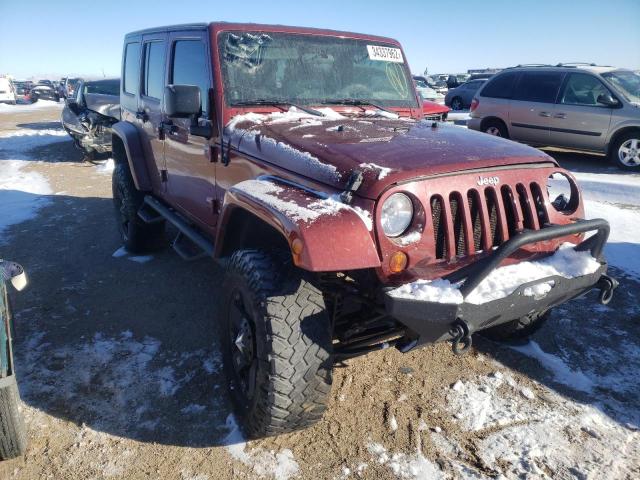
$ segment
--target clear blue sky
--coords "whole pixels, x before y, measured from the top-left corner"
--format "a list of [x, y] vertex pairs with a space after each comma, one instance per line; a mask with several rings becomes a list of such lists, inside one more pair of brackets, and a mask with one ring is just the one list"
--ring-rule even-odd
[[9, 73], [19, 78], [52, 74], [119, 75], [122, 38], [127, 31], [148, 27], [178, 23], [222, 20], [227, 21], [274, 23], [346, 30], [393, 37], [402, 42], [413, 73], [421, 73], [427, 66], [430, 73], [463, 72], [470, 68], [501, 67], [524, 63], [554, 63], [562, 61], [588, 61], [640, 70], [640, 0], [477, 0], [432, 1], [406, 0], [316, 0], [312, 1], [242, 0], [219, 1], [215, 0], [127, 0], [76, 1], [34, 0], [0, 0], [0, 73]]

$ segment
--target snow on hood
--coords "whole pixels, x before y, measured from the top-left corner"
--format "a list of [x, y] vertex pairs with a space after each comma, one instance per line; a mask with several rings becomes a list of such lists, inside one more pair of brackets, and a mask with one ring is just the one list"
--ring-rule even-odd
[[308, 178], [320, 181], [337, 189], [343, 189], [353, 170], [363, 170], [365, 181], [358, 191], [359, 195], [375, 199], [387, 185], [416, 177], [498, 166], [540, 162], [554, 162], [549, 156], [536, 149], [503, 139], [441, 123], [434, 127], [430, 121], [418, 121], [407, 117], [394, 118], [379, 111], [368, 111], [359, 117], [346, 117], [330, 109], [319, 109], [327, 116], [319, 117], [291, 108], [288, 112], [265, 114], [248, 113], [234, 117], [228, 124], [225, 133], [240, 151], [280, 166]]

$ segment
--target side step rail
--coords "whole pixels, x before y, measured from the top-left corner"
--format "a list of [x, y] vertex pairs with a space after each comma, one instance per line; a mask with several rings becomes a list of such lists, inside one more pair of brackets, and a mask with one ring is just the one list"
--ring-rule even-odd
[[173, 247], [182, 258], [189, 259], [199, 258], [203, 255], [192, 255], [186, 252], [182, 245], [185, 236], [187, 238], [207, 255], [213, 257], [214, 253], [214, 244], [187, 222], [184, 218], [174, 211], [163, 204], [152, 196], [147, 195], [144, 199], [144, 204], [141, 210], [148, 206], [176, 227], [180, 232], [173, 243]]

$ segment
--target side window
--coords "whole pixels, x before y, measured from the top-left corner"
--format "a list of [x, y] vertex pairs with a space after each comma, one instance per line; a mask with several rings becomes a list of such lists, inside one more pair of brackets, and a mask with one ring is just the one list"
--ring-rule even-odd
[[596, 78], [590, 75], [582, 73], [572, 73], [567, 81], [560, 103], [574, 105], [579, 105], [598, 106], [597, 99], [601, 95], [610, 93], [604, 85]]
[[547, 103], [555, 103], [558, 91], [563, 77], [563, 73], [551, 72], [526, 72], [522, 74], [514, 93], [513, 99], [525, 101]]
[[509, 98], [512, 96], [513, 90], [518, 74], [517, 72], [506, 72], [498, 75], [488, 81], [482, 91], [480, 95], [484, 97], [495, 98]]
[[128, 93], [133, 94], [137, 94], [139, 89], [139, 68], [140, 48], [140, 44], [138, 41], [133, 43], [127, 43], [125, 51], [125, 57], [123, 90]]
[[162, 98], [164, 82], [164, 61], [165, 45], [162, 41], [145, 43], [144, 76], [144, 86], [143, 93], [147, 96], [158, 99]]
[[170, 83], [182, 85], [194, 85], [200, 87], [203, 113], [208, 111], [208, 91], [210, 85], [205, 46], [203, 42], [199, 40], [179, 40], [175, 42], [173, 50], [173, 61], [171, 71], [171, 79]]

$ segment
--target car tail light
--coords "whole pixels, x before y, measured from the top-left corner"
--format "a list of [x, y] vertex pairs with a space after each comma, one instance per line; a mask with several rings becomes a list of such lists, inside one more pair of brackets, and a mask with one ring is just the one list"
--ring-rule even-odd
[[470, 107], [470, 111], [472, 112], [476, 110], [479, 105], [479, 100], [476, 98], [474, 98], [471, 103]]

